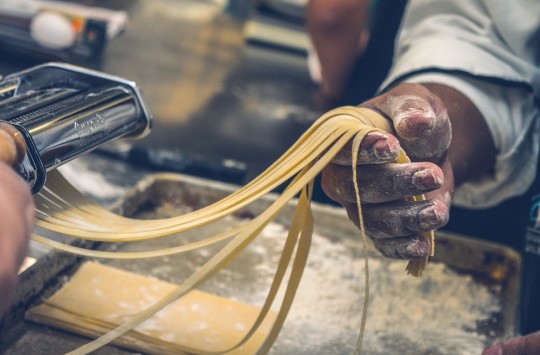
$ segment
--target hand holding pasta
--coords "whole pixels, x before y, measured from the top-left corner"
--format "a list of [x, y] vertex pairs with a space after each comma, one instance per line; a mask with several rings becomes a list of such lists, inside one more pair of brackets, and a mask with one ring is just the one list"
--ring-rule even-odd
[[[392, 121], [395, 135], [380, 131], [370, 132], [361, 144], [358, 157], [357, 179], [362, 201], [365, 231], [384, 256], [412, 260], [426, 257], [430, 252], [430, 243], [421, 233], [444, 226], [448, 222], [451, 193], [454, 186], [452, 170], [446, 154], [451, 142], [451, 132], [450, 121], [445, 107], [440, 99], [421, 85], [401, 84], [387, 93], [366, 102], [360, 106], [379, 112]], [[323, 171], [323, 188], [327, 195], [345, 207], [351, 220], [359, 224], [351, 167], [351, 147], [345, 147]], [[404, 164], [393, 163], [402, 147], [413, 162]], [[426, 200], [420, 201], [403, 200], [405, 197], [425, 194]]]

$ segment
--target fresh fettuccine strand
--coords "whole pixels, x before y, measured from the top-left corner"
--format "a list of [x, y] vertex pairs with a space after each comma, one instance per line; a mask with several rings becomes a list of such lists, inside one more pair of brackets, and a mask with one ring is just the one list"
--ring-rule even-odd
[[353, 139], [352, 150], [352, 168], [353, 182], [356, 198], [358, 218], [363, 247], [365, 268], [364, 277], [364, 298], [360, 329], [355, 351], [355, 355], [361, 353], [362, 342], [365, 330], [365, 325], [367, 318], [367, 312], [369, 301], [369, 258], [367, 254], [367, 236], [365, 232], [365, 228], [361, 206], [362, 201], [361, 200], [360, 191], [357, 179], [357, 171], [356, 167], [358, 159], [358, 151], [363, 138], [362, 136], [358, 135]]
[[[257, 178], [223, 199], [203, 208], [176, 217], [147, 220], [138, 220], [118, 215], [94, 203], [72, 186], [57, 172], [51, 172], [46, 186], [36, 199], [37, 211], [35, 241], [66, 252], [93, 257], [114, 258], [135, 258], [154, 257], [184, 252], [227, 240], [227, 244], [169, 295], [131, 320], [90, 343], [76, 350], [72, 354], [86, 354], [116, 339], [151, 317], [157, 312], [200, 284], [223, 268], [253, 241], [263, 228], [279, 214], [282, 208], [299, 194], [297, 205], [282, 255], [265, 303], [252, 327], [238, 343], [235, 348], [246, 342], [265, 318], [276, 297], [278, 288], [283, 284], [285, 272], [290, 266], [291, 271], [277, 317], [269, 334], [261, 349], [261, 353], [267, 352], [277, 337], [290, 308], [306, 262], [313, 229], [313, 219], [310, 208], [311, 194], [314, 179], [344, 146], [353, 139], [353, 171], [362, 239], [365, 252], [367, 244], [363, 223], [360, 194], [357, 183], [355, 167], [360, 143], [367, 133], [376, 129], [391, 131], [389, 124], [382, 116], [368, 109], [353, 107], [345, 107], [333, 110], [322, 116], [302, 135], [295, 144]], [[255, 218], [229, 230], [191, 242], [182, 241], [182, 233], [218, 222], [290, 180], [286, 189], [268, 208]], [[89, 249], [60, 243], [44, 236], [40, 231], [59, 233], [70, 237], [106, 243], [134, 242], [174, 235], [178, 240], [178, 245], [169, 248], [136, 252], [115, 252]], [[369, 289], [367, 254], [366, 257], [365, 281], [366, 285], [363, 314], [357, 351], [360, 351], [366, 320]], [[410, 262], [407, 267], [408, 273], [419, 276], [427, 263], [427, 258], [419, 262]], [[397, 162], [409, 161], [403, 151]], [[433, 248], [433, 234], [429, 232], [428, 237]], [[412, 199], [423, 199], [421, 195]]]

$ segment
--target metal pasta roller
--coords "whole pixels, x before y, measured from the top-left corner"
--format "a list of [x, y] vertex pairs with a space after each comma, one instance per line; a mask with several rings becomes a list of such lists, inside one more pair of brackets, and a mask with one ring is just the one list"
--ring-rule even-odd
[[135, 83], [100, 72], [62, 63], [49, 63], [7, 76], [0, 82], [0, 159], [12, 165], [29, 184], [33, 193], [38, 192], [44, 184], [47, 172], [73, 159], [117, 138], [139, 138], [145, 136], [150, 130], [152, 118]]

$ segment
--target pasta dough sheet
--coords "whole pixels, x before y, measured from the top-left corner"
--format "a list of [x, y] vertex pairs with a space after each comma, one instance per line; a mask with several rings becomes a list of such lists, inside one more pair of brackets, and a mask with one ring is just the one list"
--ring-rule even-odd
[[[133, 316], [156, 302], [175, 289], [176, 285], [93, 262], [85, 262], [66, 285], [44, 302], [29, 311], [27, 319], [90, 337], [96, 337], [125, 322]], [[191, 353], [220, 352], [237, 344], [248, 331], [259, 313], [261, 308], [197, 290], [193, 290], [114, 342], [117, 345], [133, 350], [154, 354], [161, 354], [186, 352]], [[253, 354], [260, 347], [269, 331], [276, 315], [271, 311], [251, 339], [229, 354]]]

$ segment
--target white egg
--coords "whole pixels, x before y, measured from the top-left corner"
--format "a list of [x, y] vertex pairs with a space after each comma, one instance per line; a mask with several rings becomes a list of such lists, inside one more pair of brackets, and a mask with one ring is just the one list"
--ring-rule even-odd
[[33, 18], [30, 27], [31, 37], [39, 44], [44, 47], [56, 49], [64, 49], [73, 45], [76, 40], [76, 31], [72, 26], [68, 18], [58, 13], [49, 11], [45, 11], [38, 14]]

